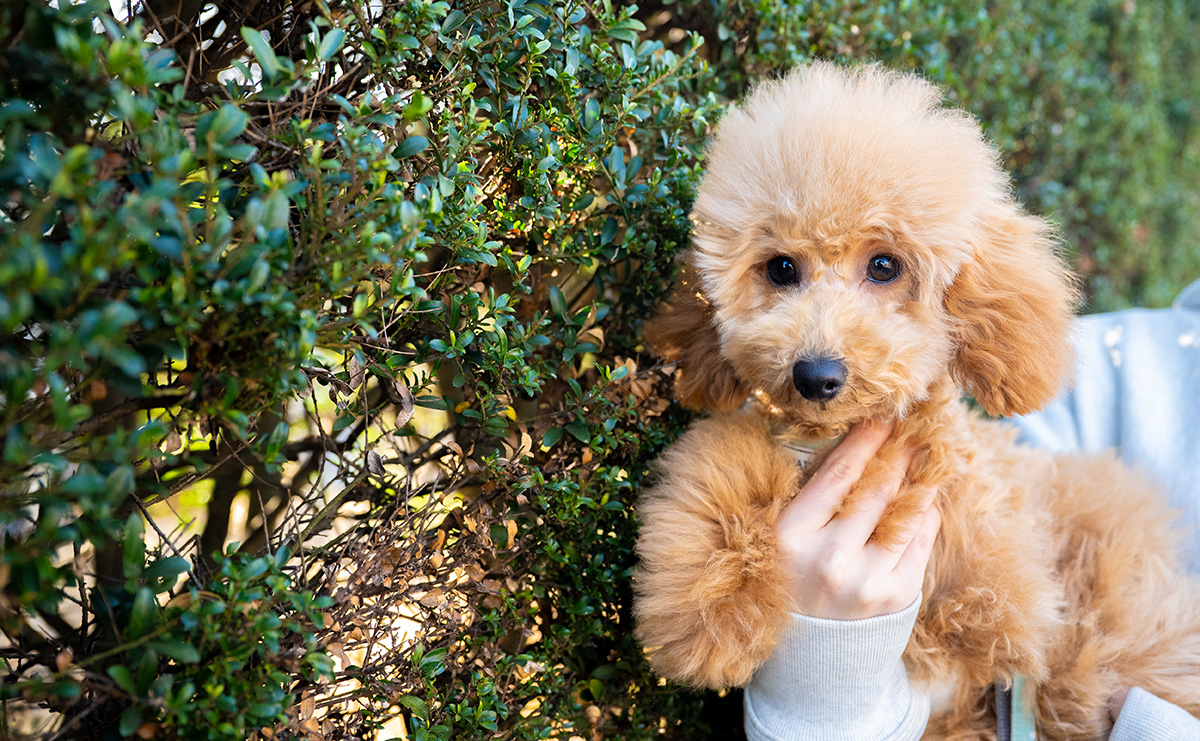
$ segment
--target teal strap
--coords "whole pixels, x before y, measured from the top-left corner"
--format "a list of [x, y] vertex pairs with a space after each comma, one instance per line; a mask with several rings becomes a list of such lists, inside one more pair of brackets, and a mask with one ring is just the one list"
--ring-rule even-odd
[[1031, 693], [1027, 691], [1026, 683], [1023, 676], [1019, 675], [1014, 676], [1012, 694], [1012, 711], [1011, 715], [1012, 725], [1011, 741], [1036, 741], [1037, 737]]

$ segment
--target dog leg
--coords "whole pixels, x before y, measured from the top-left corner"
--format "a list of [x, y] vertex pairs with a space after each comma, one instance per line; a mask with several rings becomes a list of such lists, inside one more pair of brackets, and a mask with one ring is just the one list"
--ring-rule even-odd
[[638, 509], [641, 526], [637, 549], [641, 561], [634, 578], [636, 630], [653, 666], [663, 676], [693, 685], [724, 687], [747, 684], [754, 670], [770, 656], [789, 617], [791, 601], [776, 544], [775, 528], [780, 512], [798, 488], [799, 468], [771, 436], [762, 420], [752, 414], [735, 413], [697, 422], [661, 460], [660, 481], [642, 496]]

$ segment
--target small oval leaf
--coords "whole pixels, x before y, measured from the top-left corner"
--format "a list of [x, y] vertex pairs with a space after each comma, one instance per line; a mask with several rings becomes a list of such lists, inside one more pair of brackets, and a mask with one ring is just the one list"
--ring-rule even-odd
[[317, 51], [319, 59], [323, 61], [327, 60], [334, 56], [341, 47], [346, 39], [346, 35], [344, 30], [340, 28], [333, 28], [323, 37]]
[[425, 136], [416, 135], [406, 138], [393, 152], [393, 156], [399, 159], [407, 158], [424, 150], [429, 147], [429, 141]]

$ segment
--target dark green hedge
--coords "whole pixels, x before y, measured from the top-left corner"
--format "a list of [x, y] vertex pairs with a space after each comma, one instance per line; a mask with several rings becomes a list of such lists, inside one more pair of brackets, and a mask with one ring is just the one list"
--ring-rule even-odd
[[6, 673], [0, 679], [0, 727], [11, 736], [258, 738], [473, 738], [730, 737], [739, 722], [738, 698], [684, 693], [651, 677], [630, 634], [631, 506], [650, 462], [688, 420], [670, 401], [670, 374], [639, 343], [640, 324], [669, 286], [710, 127], [749, 84], [814, 57], [869, 58], [924, 71], [981, 118], [1006, 157], [1026, 202], [1060, 221], [1097, 307], [1165, 302], [1200, 271], [1196, 177], [1197, 10], [1184, 3], [883, 4], [682, 1], [631, 6], [567, 1], [217, 4], [156, 0], [113, 18], [107, 2], [49, 5], [18, 0], [0, 7], [0, 617]]

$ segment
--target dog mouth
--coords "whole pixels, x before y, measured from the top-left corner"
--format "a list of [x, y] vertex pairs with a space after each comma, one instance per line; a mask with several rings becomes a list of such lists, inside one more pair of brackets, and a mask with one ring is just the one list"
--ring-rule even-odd
[[767, 405], [776, 417], [786, 421], [795, 433], [810, 437], [835, 437], [846, 434], [853, 425], [874, 417], [896, 415], [900, 405], [883, 389], [877, 388], [850, 364], [839, 358], [827, 356], [805, 356], [790, 365], [781, 367], [777, 373], [759, 388], [758, 399]]

